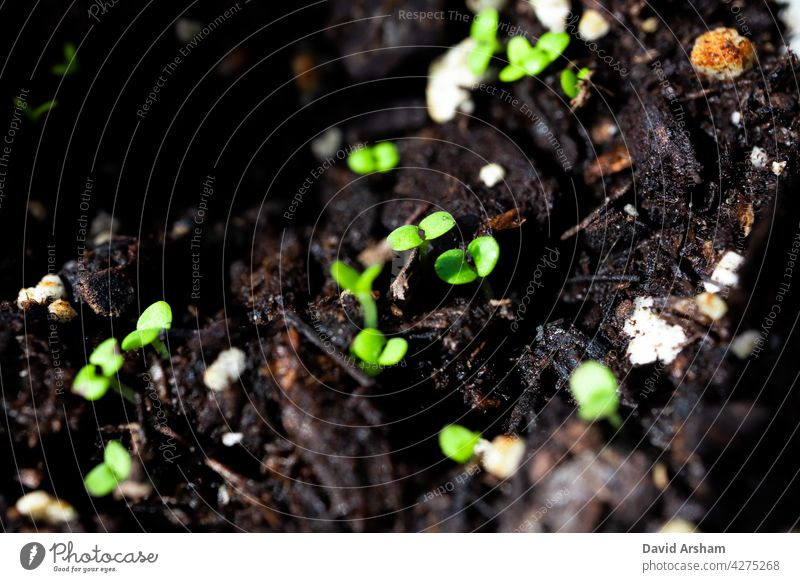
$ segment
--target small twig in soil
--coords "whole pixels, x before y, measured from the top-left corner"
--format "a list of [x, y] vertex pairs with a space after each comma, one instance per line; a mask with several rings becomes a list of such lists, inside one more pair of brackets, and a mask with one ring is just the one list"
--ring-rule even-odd
[[617, 282], [637, 283], [641, 278], [637, 275], [626, 275], [618, 274], [616, 275], [613, 274], [609, 275], [584, 275], [573, 277], [567, 280], [566, 284], [575, 283], [581, 283], [590, 282], [594, 283]]
[[285, 311], [284, 315], [286, 322], [303, 335], [309, 341], [331, 358], [362, 386], [366, 387], [370, 387], [374, 385], [374, 380], [358, 368], [354, 366], [350, 360], [342, 356], [339, 352], [335, 350], [331, 353], [326, 348], [323, 342], [318, 336], [311, 326], [304, 322], [296, 313], [289, 311]]
[[620, 198], [627, 192], [631, 185], [631, 182], [626, 185], [611, 193], [611, 196], [607, 197], [602, 204], [593, 210], [582, 220], [578, 224], [564, 232], [561, 236], [561, 240], [565, 240], [577, 234], [586, 228], [590, 224], [613, 202]]

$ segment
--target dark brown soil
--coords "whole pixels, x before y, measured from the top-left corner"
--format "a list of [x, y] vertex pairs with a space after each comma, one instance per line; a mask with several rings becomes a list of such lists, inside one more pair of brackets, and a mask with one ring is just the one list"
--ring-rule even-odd
[[[787, 531], [800, 520], [798, 283], [791, 278], [800, 232], [800, 96], [797, 59], [783, 50], [777, 3], [606, 1], [615, 23], [596, 45], [629, 70], [623, 77], [574, 37], [566, 57], [595, 71], [584, 101], [572, 111], [559, 86], [560, 66], [502, 88], [519, 101], [516, 106], [489, 91], [473, 90], [474, 113], [437, 126], [425, 111], [425, 79], [430, 61], [468, 34], [469, 24], [451, 18], [422, 22], [398, 18], [398, 10], [468, 10], [458, 1], [331, 0], [248, 38], [278, 15], [254, 2], [213, 33], [170, 80], [152, 114], [131, 124], [159, 71], [183, 45], [170, 30], [135, 70], [144, 39], [129, 39], [100, 81], [104, 95], [90, 86], [118, 32], [136, 16], [120, 3], [81, 50], [81, 71], [66, 79], [51, 117], [19, 132], [0, 217], [4, 243], [1, 315], [0, 520], [5, 531], [653, 531], [678, 518], [707, 531]], [[381, 329], [405, 337], [411, 346], [403, 364], [370, 378], [346, 358], [362, 316], [352, 296], [340, 294], [327, 269], [337, 259], [362, 267], [365, 252], [377, 256], [387, 233], [438, 208], [452, 212], [459, 227], [433, 243], [431, 256], [480, 234], [493, 234], [501, 244], [501, 261], [489, 279], [491, 295], [476, 285], [451, 287], [436, 279], [430, 259], [390, 257], [375, 285]], [[69, 392], [73, 377], [97, 342], [129, 333], [142, 307], [163, 297], [176, 315], [167, 339], [169, 361], [150, 350], [128, 356], [121, 376], [140, 396], [134, 404], [112, 392], [93, 404]], [[454, 421], [491, 436], [514, 433], [526, 441], [526, 460], [506, 482], [445, 459], [436, 443], [439, 428]], [[710, 28], [745, 23], [759, 63], [733, 82], [699, 78], [687, 58], [696, 37]], [[603, 360], [621, 381], [623, 427], [580, 421], [565, 382], [578, 362]], [[356, 177], [341, 160], [319, 174], [308, 142], [332, 124], [342, 129], [343, 145], [393, 139], [402, 153], [399, 167], [384, 175]], [[688, 341], [672, 362], [632, 366], [624, 327], [639, 297], [651, 297], [662, 319], [683, 329]], [[92, 500], [81, 484], [109, 439], [120, 439], [134, 455], [136, 491]], [[80, 316], [63, 325], [51, 322], [45, 307], [17, 308], [15, 294], [49, 271], [59, 273]], [[738, 284], [720, 291], [729, 311], [716, 323], [693, 306], [720, 259], [729, 250], [745, 256]], [[74, 505], [80, 518], [66, 526], [35, 524], [14, 509], [20, 495], [41, 488]], [[245, 351], [247, 367], [239, 382], [215, 393], [202, 377], [219, 353], [233, 346]], [[25, 44], [38, 55], [52, 26], [60, 43], [84, 37], [86, 15], [71, 13], [59, 29], [58, 13], [38, 17], [41, 30], [26, 32]], [[501, 19], [536, 38], [544, 31], [527, 2], [510, 2]], [[15, 52], [1, 103], [10, 103], [33, 64]], [[744, 360], [731, 353], [730, 342], [747, 330], [763, 332], [764, 348]], [[85, 255], [76, 236], [82, 214], [106, 235], [111, 213], [117, 225], [112, 237], [89, 235]], [[505, 167], [507, 181], [489, 189], [477, 176], [487, 160]], [[56, 83], [42, 70], [30, 85], [36, 102], [53, 95]], [[179, 13], [147, 15], [140, 26], [149, 40]], [[80, 207], [86, 176], [95, 176], [90, 211]], [[202, 183], [213, 174], [214, 192], [200, 215]], [[187, 16], [209, 22], [223, 10], [206, 7]], [[769, 157], [764, 169], [750, 161], [756, 146]], [[240, 444], [223, 445], [225, 433], [242, 433]], [[780, 176], [771, 170], [772, 161], [787, 162]], [[109, 138], [96, 130], [109, 118]], [[117, 93], [123, 114], [110, 110]], [[213, 67], [232, 48], [224, 69]], [[61, 44], [46, 49], [57, 60]], [[384, 13], [384, 19], [349, 22]]]

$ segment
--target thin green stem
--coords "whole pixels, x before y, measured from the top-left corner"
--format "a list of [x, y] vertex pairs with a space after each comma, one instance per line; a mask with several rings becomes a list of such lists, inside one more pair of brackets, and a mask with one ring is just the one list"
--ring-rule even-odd
[[156, 351], [162, 359], [169, 359], [169, 353], [164, 343], [160, 339], [156, 339], [151, 344]]
[[622, 420], [621, 416], [617, 413], [615, 413], [611, 416], [607, 418], [609, 422], [615, 430], [619, 430], [622, 424]]
[[137, 404], [139, 400], [139, 396], [133, 389], [115, 379], [111, 379], [109, 387], [119, 393], [124, 399], [133, 404]]
[[378, 329], [378, 313], [376, 304], [370, 292], [362, 292], [355, 294], [362, 308], [365, 328], [369, 328]]

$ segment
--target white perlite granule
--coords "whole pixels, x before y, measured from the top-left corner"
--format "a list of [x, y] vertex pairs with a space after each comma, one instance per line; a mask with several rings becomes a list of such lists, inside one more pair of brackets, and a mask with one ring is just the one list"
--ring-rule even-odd
[[28, 493], [19, 498], [15, 505], [16, 510], [21, 514], [35, 521], [44, 521], [52, 525], [57, 525], [74, 520], [77, 516], [77, 512], [68, 502], [57, 499], [50, 494], [44, 491], [39, 490]]
[[466, 0], [466, 4], [469, 9], [476, 14], [483, 10], [490, 9], [500, 10], [506, 5], [506, 0]]
[[445, 54], [433, 61], [430, 67], [426, 93], [427, 108], [430, 116], [436, 123], [446, 123], [454, 118], [459, 108], [470, 108], [470, 89], [484, 77], [474, 74], [468, 66], [468, 56], [477, 43], [473, 38], [466, 38], [458, 44], [450, 48]]
[[475, 448], [475, 452], [479, 457], [483, 468], [492, 475], [499, 479], [506, 479], [512, 476], [518, 469], [525, 455], [525, 443], [519, 437], [501, 435], [494, 438], [491, 442], [481, 439]]
[[529, 0], [539, 21], [549, 30], [555, 32], [562, 32], [566, 29], [566, 24], [571, 8], [569, 0]]
[[739, 281], [737, 272], [744, 261], [744, 257], [733, 251], [726, 251], [723, 255], [712, 273], [710, 282], [704, 282], [705, 289], [710, 292], [718, 292], [723, 288], [737, 285]]
[[627, 349], [627, 354], [631, 363], [635, 365], [649, 364], [660, 360], [666, 364], [671, 363], [687, 342], [687, 336], [682, 328], [668, 323], [655, 314], [652, 308], [654, 301], [652, 297], [639, 297], [634, 300], [634, 312], [624, 325], [624, 332], [632, 338]]
[[610, 30], [610, 25], [599, 11], [588, 9], [583, 13], [578, 26], [578, 31], [583, 40], [594, 41], [606, 35]]
[[66, 292], [63, 284], [58, 275], [52, 274], [48, 274], [43, 277], [35, 287], [20, 289], [18, 296], [17, 304], [20, 309], [26, 310], [33, 304], [45, 305], [53, 301], [63, 298]]
[[762, 148], [756, 146], [751, 150], [750, 159], [753, 167], [760, 169], [766, 167], [768, 160], [768, 156], [766, 151]]
[[77, 312], [73, 308], [70, 303], [62, 299], [59, 299], [48, 305], [48, 312], [53, 320], [54, 319], [60, 323], [67, 323], [77, 316]]
[[233, 382], [237, 380], [242, 372], [246, 369], [246, 361], [244, 352], [237, 348], [231, 348], [220, 353], [212, 365], [207, 368], [204, 374], [204, 382], [206, 386], [215, 391], [220, 391], [225, 389]]
[[795, 51], [800, 50], [800, 0], [784, 0], [782, 3], [785, 8], [779, 12], [779, 17], [783, 20], [786, 25], [787, 29], [785, 37], [789, 47]]
[[482, 182], [488, 187], [493, 187], [502, 181], [506, 175], [505, 169], [497, 163], [491, 163], [482, 167], [479, 173], [479, 176]]
[[755, 330], [748, 330], [736, 336], [730, 344], [730, 349], [738, 358], [743, 360], [748, 358], [759, 344], [761, 341], [761, 333]]
[[234, 446], [240, 443], [243, 439], [243, 433], [238, 432], [236, 433], [229, 432], [224, 434], [223, 434], [221, 438], [223, 445], [230, 447]]

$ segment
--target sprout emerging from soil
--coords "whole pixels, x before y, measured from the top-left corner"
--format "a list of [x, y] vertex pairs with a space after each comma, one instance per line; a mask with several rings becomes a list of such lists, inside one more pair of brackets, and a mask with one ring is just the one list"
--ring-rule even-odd
[[371, 174], [375, 172], [382, 173], [387, 172], [396, 167], [400, 160], [399, 153], [395, 144], [391, 142], [382, 142], [371, 147], [367, 146], [354, 151], [347, 157], [347, 165], [354, 172], [361, 175]]
[[475, 40], [477, 44], [468, 57], [468, 65], [470, 70], [477, 75], [483, 75], [487, 70], [493, 54], [502, 48], [496, 37], [499, 20], [499, 15], [497, 10], [493, 9], [484, 9], [476, 17], [471, 26], [470, 34], [471, 38]]
[[563, 70], [560, 78], [562, 89], [567, 96], [571, 99], [575, 99], [580, 92], [581, 86], [590, 73], [590, 69], [583, 67], [577, 73], [568, 68]]
[[37, 122], [41, 116], [48, 112], [57, 106], [57, 101], [53, 100], [45, 102], [35, 108], [29, 107], [26, 102], [18, 98], [15, 101], [15, 106], [23, 111], [26, 116], [33, 122]]
[[101, 374], [98, 374], [94, 364], [89, 364], [80, 369], [74, 380], [72, 388], [72, 392], [81, 396], [88, 400], [92, 401], [97, 400], [105, 395], [111, 385], [111, 379]]
[[132, 461], [130, 455], [119, 441], [109, 441], [104, 450], [104, 461], [89, 472], [84, 479], [84, 483], [87, 490], [93, 497], [102, 497], [112, 492], [118, 484], [129, 477], [132, 469]]
[[426, 217], [417, 225], [408, 225], [402, 226], [392, 231], [387, 238], [389, 245], [396, 251], [405, 251], [422, 246], [421, 250], [427, 249], [427, 241], [440, 237], [452, 229], [455, 225], [455, 221], [450, 213], [443, 211], [439, 211], [431, 214]]
[[407, 352], [408, 344], [404, 338], [392, 338], [388, 340], [382, 332], [375, 328], [365, 328], [354, 339], [351, 349], [352, 353], [363, 362], [362, 368], [369, 373], [379, 373], [383, 367], [395, 365], [401, 361]]
[[353, 294], [361, 305], [365, 328], [377, 328], [378, 322], [377, 306], [372, 296], [372, 285], [375, 279], [380, 273], [382, 269], [382, 265], [373, 265], [367, 268], [362, 274], [341, 261], [335, 261], [331, 266], [331, 275], [341, 288]]
[[116, 338], [110, 338], [97, 346], [89, 358], [89, 363], [80, 370], [73, 381], [72, 392], [81, 396], [88, 400], [93, 401], [103, 397], [110, 388], [119, 392], [123, 397], [132, 402], [136, 402], [136, 395], [131, 389], [118, 381], [115, 376], [124, 364], [124, 358], [119, 348]]
[[618, 382], [612, 371], [600, 362], [594, 361], [587, 361], [578, 366], [573, 372], [569, 380], [570, 389], [579, 406], [578, 416], [588, 422], [592, 422], [606, 419], [617, 429], [621, 424], [621, 419], [618, 413], [620, 398], [617, 392]]
[[76, 46], [72, 43], [65, 43], [63, 46], [63, 52], [64, 62], [51, 66], [51, 72], [58, 76], [66, 76], [77, 72], [78, 68], [78, 63], [76, 55]]
[[340, 261], [335, 261], [331, 266], [331, 274], [334, 280], [344, 289], [352, 293], [357, 299], [361, 305], [364, 317], [364, 327], [354, 340], [351, 349], [351, 354], [361, 360], [361, 368], [366, 372], [373, 375], [379, 373], [383, 367], [395, 365], [401, 361], [407, 352], [408, 346], [407, 341], [402, 338], [393, 338], [388, 340], [378, 328], [378, 318], [377, 307], [372, 295], [372, 284], [381, 271], [381, 265], [375, 265], [368, 267], [362, 274]]
[[499, 75], [499, 79], [504, 82], [513, 82], [525, 76], [535, 76], [543, 71], [560, 56], [570, 43], [570, 35], [564, 32], [546, 32], [539, 39], [536, 46], [532, 46], [526, 38], [521, 36], [514, 36], [507, 45], [507, 53], [509, 65], [502, 69]]
[[127, 335], [123, 340], [121, 348], [125, 351], [134, 350], [152, 344], [162, 357], [169, 357], [163, 342], [157, 339], [161, 331], [170, 329], [172, 322], [172, 313], [170, 305], [164, 301], [158, 301], [149, 306], [140, 316], [136, 325], [136, 330]]
[[439, 432], [439, 444], [442, 451], [447, 457], [456, 462], [463, 464], [470, 460], [474, 454], [475, 447], [481, 439], [481, 433], [472, 431], [460, 425], [447, 425]]
[[496, 239], [491, 236], [483, 236], [475, 239], [469, 244], [466, 251], [459, 249], [451, 249], [441, 254], [437, 259], [434, 266], [436, 272], [440, 279], [452, 285], [458, 285], [471, 283], [479, 277], [485, 278], [493, 271], [499, 259], [500, 249]]

